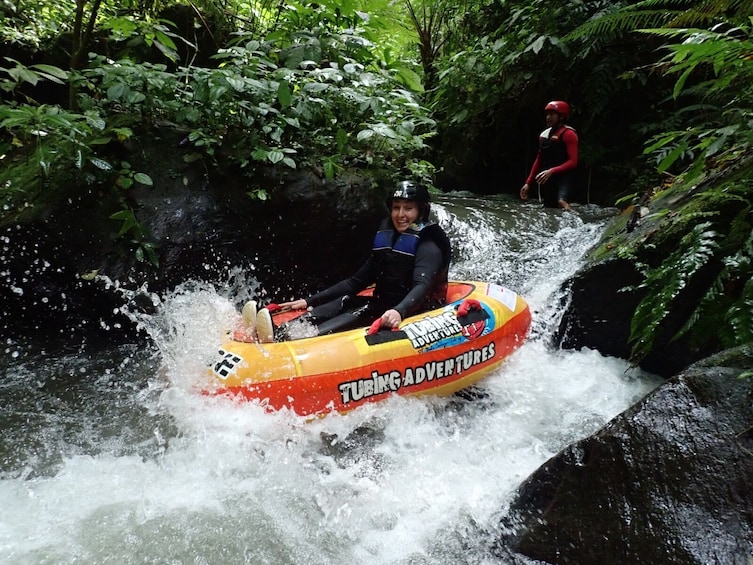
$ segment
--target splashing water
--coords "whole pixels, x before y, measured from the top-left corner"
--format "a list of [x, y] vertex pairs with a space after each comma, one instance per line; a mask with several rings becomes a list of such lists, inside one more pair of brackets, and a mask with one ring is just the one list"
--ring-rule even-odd
[[495, 563], [488, 550], [511, 493], [532, 471], [565, 446], [593, 432], [653, 388], [657, 381], [595, 351], [559, 351], [548, 348], [544, 337], [557, 321], [561, 282], [577, 270], [582, 253], [598, 240], [607, 211], [583, 207], [572, 215], [506, 200], [455, 195], [442, 198], [433, 209], [456, 247], [451, 278], [493, 280], [520, 292], [530, 303], [537, 332], [496, 372], [466, 394], [448, 398], [394, 398], [350, 412], [307, 420], [289, 412], [267, 413], [262, 406], [197, 395], [193, 387], [238, 315], [238, 306], [258, 290], [240, 270], [221, 288], [190, 282], [163, 297], [154, 297], [156, 314], [129, 313], [150, 336], [149, 344], [58, 354], [9, 345], [2, 361], [5, 407], [1, 423], [8, 432], [0, 442], [0, 551], [4, 563], [364, 563]]

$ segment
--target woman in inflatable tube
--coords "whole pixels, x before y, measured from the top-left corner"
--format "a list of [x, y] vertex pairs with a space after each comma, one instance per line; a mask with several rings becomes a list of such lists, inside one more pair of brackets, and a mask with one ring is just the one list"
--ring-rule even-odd
[[[371, 325], [372, 330], [396, 328], [408, 316], [445, 305], [451, 249], [447, 235], [438, 224], [429, 220], [430, 196], [427, 187], [412, 181], [400, 181], [386, 201], [390, 214], [381, 224], [375, 236], [370, 256], [355, 274], [309, 297], [275, 305], [281, 309], [308, 310], [300, 319], [306, 319], [316, 327], [319, 335], [323, 335]], [[256, 321], [259, 340], [265, 343], [272, 340], [272, 327], [268, 312], [261, 310]], [[284, 324], [275, 331], [278, 340], [287, 338], [286, 328]], [[374, 288], [372, 296], [359, 296], [358, 293], [373, 284]], [[248, 311], [253, 305], [244, 307], [244, 318], [248, 319]]]

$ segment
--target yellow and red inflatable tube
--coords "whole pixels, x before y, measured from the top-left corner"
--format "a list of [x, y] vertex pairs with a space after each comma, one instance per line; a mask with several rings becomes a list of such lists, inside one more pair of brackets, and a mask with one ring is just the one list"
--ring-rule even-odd
[[[397, 332], [386, 330], [368, 336], [365, 328], [323, 336], [274, 343], [260, 344], [232, 340], [222, 345], [218, 360], [212, 367], [211, 384], [203, 391], [208, 394], [228, 394], [249, 400], [257, 400], [272, 410], [288, 408], [301, 415], [316, 415], [333, 411], [346, 412], [366, 403], [381, 400], [393, 395], [449, 395], [476, 382], [498, 367], [527, 337], [531, 320], [529, 306], [514, 292], [497, 284], [480, 282], [451, 282], [448, 287], [448, 303], [445, 307], [407, 318], [400, 325]], [[286, 313], [274, 315], [275, 323], [285, 322]]]

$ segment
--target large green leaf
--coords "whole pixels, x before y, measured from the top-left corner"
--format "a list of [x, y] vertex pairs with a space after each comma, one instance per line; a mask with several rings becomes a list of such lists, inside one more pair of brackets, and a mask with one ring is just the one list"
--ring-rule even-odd
[[425, 92], [421, 78], [417, 73], [410, 69], [405, 67], [400, 67], [397, 71], [397, 76], [405, 86], [415, 92]]
[[290, 88], [287, 82], [281, 81], [278, 87], [277, 94], [278, 100], [280, 104], [283, 108], [290, 106], [292, 98]]
[[137, 172], [139, 173], [135, 173], [133, 177], [135, 181], [141, 184], [148, 186], [153, 186], [153, 182], [150, 176], [141, 172]]

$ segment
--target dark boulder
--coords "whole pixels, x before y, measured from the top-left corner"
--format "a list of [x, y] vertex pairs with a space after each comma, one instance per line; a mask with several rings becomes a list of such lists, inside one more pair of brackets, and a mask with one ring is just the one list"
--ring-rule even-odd
[[[111, 282], [132, 291], [142, 288], [161, 294], [188, 280], [225, 284], [236, 266], [255, 279], [269, 297], [279, 300], [295, 297], [349, 275], [364, 260], [376, 227], [385, 214], [384, 195], [385, 187], [369, 174], [344, 173], [335, 181], [327, 181], [310, 170], [283, 172], [262, 168], [254, 178], [215, 170], [210, 175], [200, 162], [184, 163], [178, 131], [163, 130], [142, 142], [138, 148], [123, 148], [134, 171], [148, 173], [154, 186], [134, 185], [121, 200], [116, 193], [92, 187], [75, 187], [60, 192], [68, 196], [50, 204], [36, 221], [2, 229], [2, 283], [0, 287], [0, 336], [85, 333], [130, 332], [130, 321], [117, 310], [126, 302], [122, 294], [114, 291]], [[121, 220], [110, 219], [125, 206], [132, 211], [140, 227], [116, 237]], [[262, 189], [267, 199], [251, 199], [250, 191]], [[152, 247], [158, 268], [149, 263], [148, 248]]]
[[[662, 213], [629, 227], [634, 217], [629, 210], [611, 220], [600, 241], [587, 255], [584, 267], [564, 283], [568, 291], [559, 325], [552, 337], [553, 346], [569, 349], [592, 348], [606, 355], [633, 360], [631, 326], [634, 313], [647, 291], [639, 286], [645, 279], [638, 266], [656, 266], [669, 256], [676, 246], [679, 236], [656, 245], [656, 235], [661, 229]], [[717, 275], [720, 264], [714, 269], [703, 269], [682, 290], [681, 296], [671, 302], [669, 311], [660, 325], [652, 347], [646, 356], [635, 360], [642, 369], [666, 378], [673, 376], [692, 363], [724, 349], [717, 340], [694, 341], [687, 335], [678, 337], [678, 333], [691, 318], [703, 294]], [[656, 210], [664, 211], [673, 209], [665, 202], [660, 201], [652, 204]], [[624, 251], [634, 246], [632, 256]]]
[[739, 377], [753, 366], [753, 346], [749, 345], [700, 361], [666, 383], [590, 437], [569, 446], [538, 469], [519, 488], [501, 525], [495, 552], [510, 562], [526, 562], [595, 564], [616, 563], [748, 564], [753, 553], [753, 410], [753, 379]]

